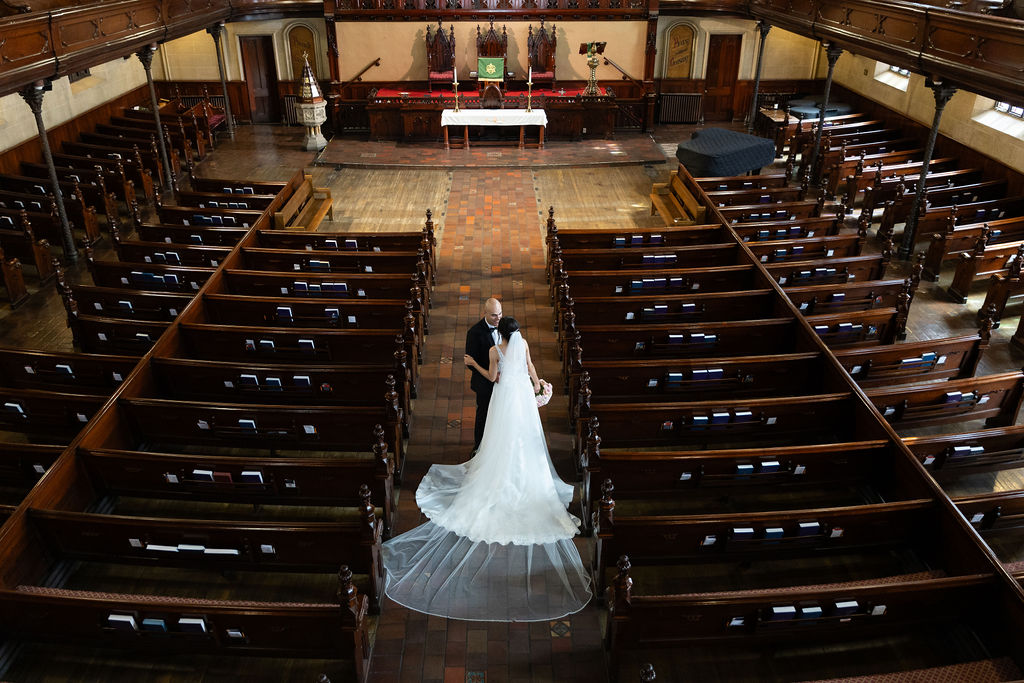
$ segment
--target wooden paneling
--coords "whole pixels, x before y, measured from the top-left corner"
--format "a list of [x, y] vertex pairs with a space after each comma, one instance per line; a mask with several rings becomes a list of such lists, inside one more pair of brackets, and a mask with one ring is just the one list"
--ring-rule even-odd
[[[110, 117], [120, 115], [122, 108], [149, 103], [148, 86], [141, 86], [113, 100], [98, 106], [71, 120], [52, 128], [48, 132], [49, 143], [55, 152], [60, 150], [62, 141], [77, 141], [81, 132], [92, 132], [97, 124], [109, 122]], [[34, 162], [42, 162], [42, 155], [37, 136], [0, 154], [0, 173], [21, 175], [20, 165], [21, 161]], [[43, 105], [45, 111], [48, 102], [44, 96]]]
[[[220, 81], [156, 81], [155, 85], [158, 96], [163, 99], [171, 99], [179, 95], [201, 97], [207, 94], [212, 98], [220, 97], [223, 93]], [[228, 81], [227, 85], [232, 113], [236, 120], [242, 122], [251, 122], [251, 114], [245, 84], [241, 81]]]

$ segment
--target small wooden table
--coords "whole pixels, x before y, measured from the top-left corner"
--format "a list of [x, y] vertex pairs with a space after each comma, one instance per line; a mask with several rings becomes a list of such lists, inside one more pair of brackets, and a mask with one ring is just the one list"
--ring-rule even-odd
[[539, 126], [539, 140], [538, 147], [542, 149], [544, 145], [544, 134], [547, 121], [546, 113], [540, 109], [529, 111], [522, 109], [464, 109], [457, 111], [445, 108], [442, 112], [442, 126], [444, 137], [445, 149], [450, 150], [448, 126], [459, 125], [464, 126], [463, 146], [469, 149], [469, 141], [468, 130], [469, 126], [519, 126], [520, 130], [519, 141], [519, 147], [524, 148], [525, 127], [532, 125]]

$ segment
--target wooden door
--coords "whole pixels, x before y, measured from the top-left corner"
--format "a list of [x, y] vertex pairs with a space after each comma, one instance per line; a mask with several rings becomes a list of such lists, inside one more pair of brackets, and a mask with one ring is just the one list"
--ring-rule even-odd
[[273, 45], [271, 36], [240, 36], [245, 84], [253, 123], [276, 123], [280, 121], [280, 113], [278, 99], [278, 83]]
[[709, 39], [705, 88], [703, 102], [704, 120], [709, 121], [731, 121], [734, 115], [733, 106], [735, 89], [737, 81], [742, 39], [742, 35], [711, 35]]

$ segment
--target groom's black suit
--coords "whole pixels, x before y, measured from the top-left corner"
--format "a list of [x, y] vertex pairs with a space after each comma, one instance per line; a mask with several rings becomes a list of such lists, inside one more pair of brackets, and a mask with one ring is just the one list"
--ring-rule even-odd
[[[489, 368], [489, 349], [495, 345], [491, 329], [486, 320], [482, 319], [467, 331], [465, 354], [470, 356], [484, 369]], [[479, 447], [484, 431], [489, 403], [494, 385], [485, 377], [475, 370], [471, 369], [471, 389], [476, 393], [477, 405], [474, 434], [474, 450]]]

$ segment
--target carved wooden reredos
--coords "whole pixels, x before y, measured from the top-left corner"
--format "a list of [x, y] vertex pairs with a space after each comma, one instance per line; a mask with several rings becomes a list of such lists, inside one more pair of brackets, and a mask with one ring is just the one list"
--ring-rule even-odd
[[545, 27], [543, 18], [541, 20], [540, 27], [535, 35], [531, 24], [528, 28], [528, 45], [529, 65], [533, 71], [532, 75], [534, 83], [543, 82], [550, 82], [550, 87], [555, 88], [556, 28], [551, 26], [550, 34]]
[[477, 37], [476, 41], [477, 53], [477, 57], [494, 57], [507, 58], [507, 37], [506, 28], [503, 24], [500, 37], [494, 27], [493, 20], [490, 20], [490, 26], [487, 31], [481, 32], [481, 27], [477, 25]]

